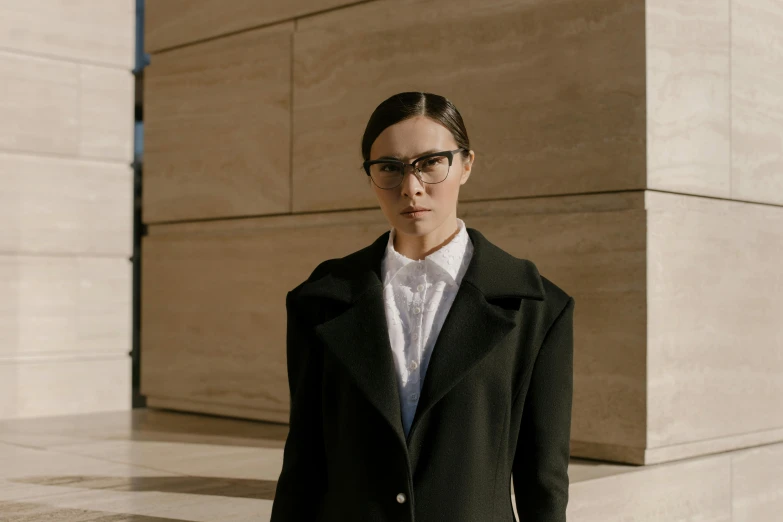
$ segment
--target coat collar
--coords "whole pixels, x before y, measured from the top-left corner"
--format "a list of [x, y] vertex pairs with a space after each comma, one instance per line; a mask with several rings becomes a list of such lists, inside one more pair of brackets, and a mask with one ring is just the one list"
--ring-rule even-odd
[[[544, 289], [538, 270], [531, 261], [514, 257], [492, 243], [478, 230], [468, 227], [467, 231], [474, 248], [473, 254], [463, 280], [478, 289], [487, 300], [506, 297], [515, 297], [544, 300]], [[362, 293], [375, 286], [382, 285], [381, 263], [391, 231], [386, 231], [367, 247], [338, 260], [337, 266], [323, 276], [305, 284], [300, 292], [300, 296], [308, 295], [328, 298], [346, 303], [353, 303], [361, 297]]]
[[417, 409], [407, 439], [402, 428], [398, 389], [384, 308], [381, 263], [391, 231], [386, 232], [368, 246], [343, 258], [337, 259], [325, 270], [303, 284], [299, 292], [299, 298], [322, 298], [343, 303], [338, 314], [315, 327], [316, 334], [329, 350], [336, 356], [351, 375], [359, 389], [378, 410], [407, 448], [415, 435], [420, 419], [516, 326], [520, 299], [543, 300], [545, 294], [542, 280], [536, 267], [531, 261], [514, 257], [492, 243], [477, 230], [466, 227], [473, 246], [473, 255], [435, 344], [424, 380]]

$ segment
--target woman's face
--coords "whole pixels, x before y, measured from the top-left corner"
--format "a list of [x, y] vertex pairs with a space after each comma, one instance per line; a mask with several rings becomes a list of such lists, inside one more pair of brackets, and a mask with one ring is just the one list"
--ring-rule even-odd
[[[432, 234], [448, 236], [453, 230], [444, 231], [444, 226], [454, 224], [460, 186], [468, 180], [471, 170], [474, 154], [471, 150], [469, 158], [465, 159], [461, 153], [455, 154], [446, 179], [440, 183], [430, 184], [420, 182], [411, 168], [407, 166], [401, 185], [391, 189], [382, 189], [371, 183], [382, 211], [392, 227], [401, 233], [416, 236]], [[402, 121], [386, 128], [372, 144], [369, 159], [392, 158], [410, 163], [426, 153], [455, 150], [458, 146], [451, 132], [439, 123], [425, 116], [417, 116]], [[420, 206], [428, 210], [415, 217], [406, 216], [404, 212], [408, 206]]]

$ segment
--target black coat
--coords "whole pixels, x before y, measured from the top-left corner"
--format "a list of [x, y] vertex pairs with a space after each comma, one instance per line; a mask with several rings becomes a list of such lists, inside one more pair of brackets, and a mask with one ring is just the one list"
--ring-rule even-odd
[[517, 508], [522, 522], [561, 522], [566, 520], [573, 375], [573, 298], [540, 274], [533, 262], [509, 255], [473, 228], [466, 228], [475, 251], [434, 346], [407, 440], [402, 426], [399, 393], [386, 322], [380, 265], [388, 239], [388, 230], [369, 246], [342, 258], [323, 261], [307, 280], [287, 294], [287, 362], [291, 398], [290, 429], [285, 445], [283, 464], [272, 509], [271, 522], [513, 522], [510, 486], [513, 477]]

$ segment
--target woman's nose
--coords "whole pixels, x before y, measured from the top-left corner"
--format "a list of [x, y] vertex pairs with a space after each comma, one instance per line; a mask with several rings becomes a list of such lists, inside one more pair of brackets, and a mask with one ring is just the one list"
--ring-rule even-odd
[[417, 176], [417, 172], [415, 172], [414, 168], [410, 168], [406, 167], [401, 185], [403, 194], [409, 197], [414, 194], [421, 194], [424, 190], [423, 184]]

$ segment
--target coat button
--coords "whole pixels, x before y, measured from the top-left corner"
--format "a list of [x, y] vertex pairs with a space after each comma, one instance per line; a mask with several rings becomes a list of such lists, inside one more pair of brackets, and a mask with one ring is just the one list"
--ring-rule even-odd
[[396, 498], [397, 502], [401, 504], [406, 502], [406, 495], [403, 493], [399, 493]]

